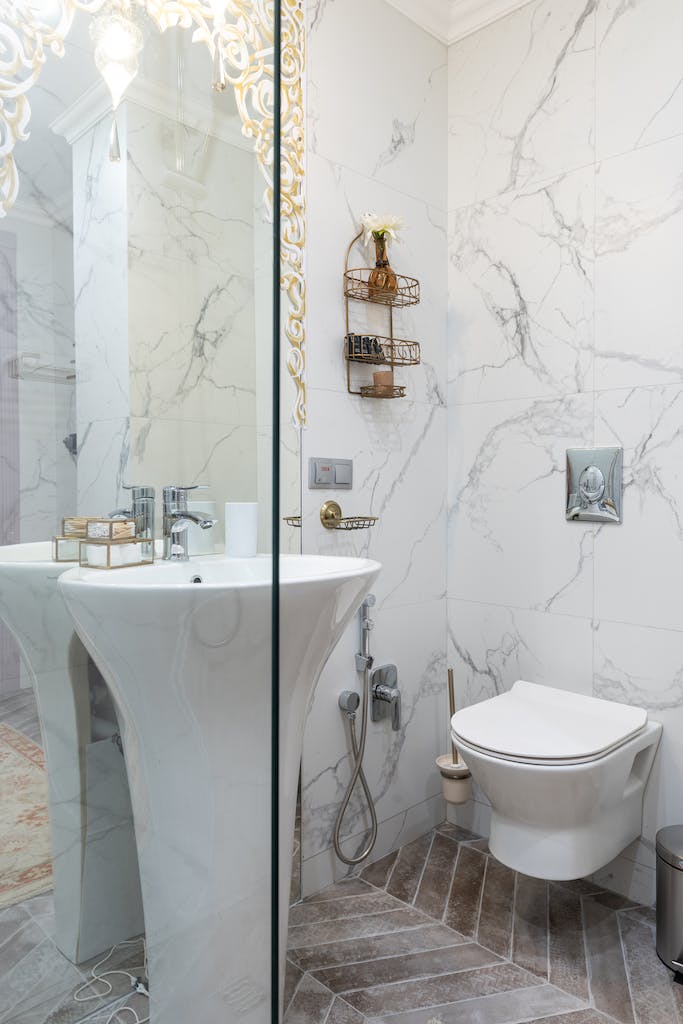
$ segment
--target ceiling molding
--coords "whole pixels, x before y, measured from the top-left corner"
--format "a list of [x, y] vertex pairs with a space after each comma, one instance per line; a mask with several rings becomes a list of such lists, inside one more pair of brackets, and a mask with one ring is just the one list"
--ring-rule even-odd
[[449, 45], [481, 29], [532, 1], [530, 0], [386, 0], [389, 4], [444, 43]]

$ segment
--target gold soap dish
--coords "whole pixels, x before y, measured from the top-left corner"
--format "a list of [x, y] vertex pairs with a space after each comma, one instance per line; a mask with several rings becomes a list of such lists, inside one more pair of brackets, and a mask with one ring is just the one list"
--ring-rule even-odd
[[328, 500], [322, 506], [320, 512], [320, 518], [323, 526], [329, 530], [353, 530], [366, 529], [375, 525], [379, 517], [375, 516], [363, 516], [343, 517], [341, 508], [337, 502], [333, 500]]
[[302, 515], [291, 515], [289, 516], [284, 516], [283, 521], [288, 525], [295, 528], [302, 528]]

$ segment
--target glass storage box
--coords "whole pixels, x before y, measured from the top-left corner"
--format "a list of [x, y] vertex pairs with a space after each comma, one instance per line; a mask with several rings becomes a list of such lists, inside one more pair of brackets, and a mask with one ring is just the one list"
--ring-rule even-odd
[[131, 538], [120, 540], [98, 539], [86, 539], [80, 541], [80, 566], [89, 568], [106, 570], [151, 564], [154, 560], [154, 541], [146, 538]]

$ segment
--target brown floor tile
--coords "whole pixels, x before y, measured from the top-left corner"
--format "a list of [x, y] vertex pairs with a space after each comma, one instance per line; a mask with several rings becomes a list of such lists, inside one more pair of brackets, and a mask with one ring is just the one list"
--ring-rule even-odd
[[608, 1017], [593, 1009], [585, 1009], [569, 1013], [538, 1018], [528, 1022], [528, 1024], [612, 1024]]
[[402, 902], [384, 892], [372, 891], [370, 895], [351, 896], [315, 902], [305, 901], [291, 908], [289, 917], [290, 925], [295, 926], [362, 916], [368, 914], [376, 914], [384, 911], [402, 909]]
[[509, 957], [511, 944], [515, 887], [515, 872], [491, 857], [487, 860], [477, 936], [477, 941], [487, 948], [504, 957]]
[[391, 853], [364, 868], [360, 875], [361, 879], [365, 880], [372, 885], [382, 888], [385, 887], [398, 855], [398, 851], [392, 851]]
[[425, 926], [358, 939], [351, 939], [293, 950], [289, 952], [290, 959], [304, 970], [312, 970], [377, 959], [381, 957], [394, 956], [449, 946], [467, 941], [460, 934], [442, 925], [431, 923]]
[[307, 974], [301, 981], [284, 1017], [284, 1024], [322, 1024], [325, 1020], [334, 1000], [334, 995]]
[[547, 882], [518, 873], [515, 898], [515, 913], [513, 930], [512, 959], [517, 965], [544, 979], [548, 978], [547, 884]]
[[624, 1024], [633, 1024], [634, 1020], [616, 913], [593, 897], [585, 897], [582, 902], [591, 991], [595, 1007]]
[[363, 1015], [344, 1000], [337, 996], [333, 1003], [325, 1024], [364, 1024], [365, 1020]]
[[580, 896], [564, 888], [552, 884], [548, 885], [548, 909], [549, 931], [548, 949], [549, 957], [549, 982], [583, 1000], [588, 1001], [589, 993]]
[[396, 911], [390, 911], [378, 914], [298, 926], [289, 929], [288, 948], [294, 949], [347, 939], [358, 938], [386, 933], [423, 925], [430, 923], [430, 919], [410, 907]]
[[493, 993], [527, 987], [541, 983], [535, 978], [510, 964], [497, 966], [388, 985], [347, 993], [345, 999], [367, 1016], [377, 1016], [425, 1007], [435, 1007], [441, 1004], [474, 998]]
[[[544, 1018], [551, 1022], [565, 1018], [563, 1011], [571, 1011], [579, 1005], [576, 999], [547, 984], [540, 984], [534, 987], [494, 994], [392, 1015], [369, 1018], [367, 1024], [425, 1024], [434, 1019], [444, 1024], [506, 1024]], [[545, 1016], [561, 1012], [562, 1018]], [[596, 1015], [596, 1024], [599, 1018], [607, 1024], [607, 1019]], [[592, 1020], [582, 1024], [594, 1024]]]
[[289, 1005], [297, 987], [304, 975], [302, 970], [288, 959], [286, 963], [283, 998], [283, 1005], [285, 1012]]
[[356, 963], [314, 972], [315, 978], [336, 993], [340, 993], [419, 978], [423, 978], [491, 965], [500, 961], [496, 955], [472, 942], [455, 946], [392, 957], [387, 957], [363, 963]]
[[483, 853], [463, 844], [460, 849], [444, 918], [444, 923], [469, 937], [474, 938], [476, 934], [484, 875], [487, 859]]
[[434, 838], [414, 903], [415, 907], [440, 921], [445, 909], [458, 851], [458, 845], [452, 839], [437, 833]]
[[404, 901], [410, 903], [414, 898], [417, 891], [425, 864], [432, 842], [432, 834], [430, 833], [401, 848], [392, 872], [386, 887], [387, 892]]
[[673, 981], [673, 975], [659, 959], [656, 952], [655, 910], [643, 908], [618, 914], [617, 918], [621, 936], [635, 1017], [637, 1024], [683, 1024], [683, 1013], [680, 986]]

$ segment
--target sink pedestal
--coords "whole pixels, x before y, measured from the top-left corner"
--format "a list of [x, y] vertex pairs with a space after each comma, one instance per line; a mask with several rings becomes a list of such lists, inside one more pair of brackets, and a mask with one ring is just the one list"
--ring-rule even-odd
[[69, 567], [52, 561], [50, 542], [0, 546], [0, 617], [15, 637], [32, 680], [44, 743], [48, 781], [55, 915], [55, 940], [63, 955], [76, 964], [109, 950], [113, 944], [138, 935], [143, 929], [142, 906], [132, 816], [125, 762], [111, 738], [117, 727], [91, 714], [91, 679], [87, 653], [77, 636], [57, 585], [58, 577]]
[[[61, 578], [61, 589], [83, 642], [101, 668], [117, 704], [129, 774], [140, 864], [148, 953], [151, 1024], [224, 1024], [228, 1021], [261, 1024], [268, 1018], [270, 993], [271, 757], [270, 559], [233, 560], [208, 557], [108, 573], [76, 569]], [[379, 564], [361, 559], [289, 557], [281, 559], [280, 776], [280, 831], [279, 842], [281, 967], [284, 961], [297, 782], [306, 707], [325, 660], [379, 572]], [[189, 582], [199, 574], [203, 584]]]

